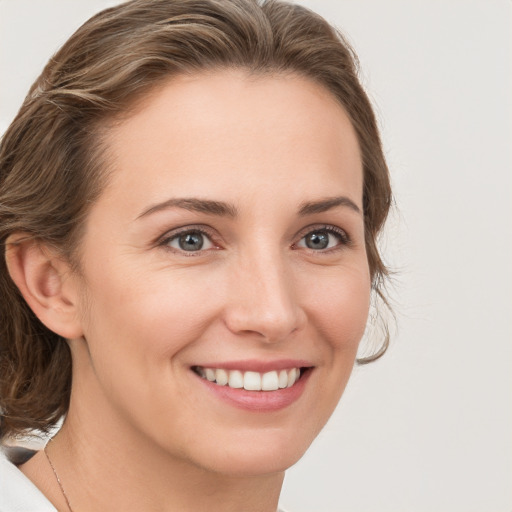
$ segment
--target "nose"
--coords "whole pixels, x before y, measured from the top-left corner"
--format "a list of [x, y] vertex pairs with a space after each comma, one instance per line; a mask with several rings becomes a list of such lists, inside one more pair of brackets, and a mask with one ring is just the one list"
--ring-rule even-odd
[[230, 330], [238, 335], [254, 336], [267, 343], [277, 343], [284, 340], [303, 327], [306, 321], [306, 315], [299, 303], [298, 296], [291, 273], [280, 257], [276, 255], [272, 256], [244, 259], [231, 275], [228, 305], [225, 314], [225, 323]]

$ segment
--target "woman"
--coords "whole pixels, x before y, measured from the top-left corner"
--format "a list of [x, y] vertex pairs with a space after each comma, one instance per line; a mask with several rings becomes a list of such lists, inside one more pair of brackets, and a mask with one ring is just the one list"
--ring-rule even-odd
[[375, 243], [390, 206], [389, 178], [371, 106], [358, 80], [352, 50], [322, 18], [301, 7], [278, 2], [194, 0], [186, 1], [135, 0], [99, 13], [80, 28], [47, 65], [3, 139], [0, 154], [0, 227], [6, 257], [0, 272], [2, 283], [1, 389], [2, 439], [13, 438], [34, 429], [47, 431], [65, 416], [62, 428], [45, 448], [15, 465], [3, 460], [2, 510], [276, 511], [285, 470], [300, 458], [332, 413], [348, 380], [366, 324], [371, 291], [376, 294], [386, 272]]

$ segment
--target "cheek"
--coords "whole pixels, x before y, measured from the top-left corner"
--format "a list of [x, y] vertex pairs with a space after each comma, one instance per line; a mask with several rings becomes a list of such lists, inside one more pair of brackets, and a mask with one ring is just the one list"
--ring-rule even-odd
[[120, 408], [129, 420], [144, 429], [150, 429], [143, 418], [155, 418], [155, 412], [170, 414], [175, 412], [169, 399], [170, 395], [179, 396], [180, 390], [176, 377], [183, 374], [181, 351], [201, 338], [205, 328], [215, 316], [213, 301], [204, 300], [204, 287], [191, 283], [189, 278], [175, 274], [170, 279], [169, 272], [147, 273], [108, 268], [97, 274], [93, 280], [89, 278], [85, 306], [84, 333], [88, 350], [78, 354], [82, 368], [94, 368], [93, 373], [85, 371], [81, 374], [87, 379], [92, 379], [100, 396], [106, 398], [108, 404]]
[[328, 342], [333, 351], [344, 351], [355, 352], [365, 330], [369, 310], [371, 285], [369, 275], [366, 266], [361, 266], [328, 276], [318, 281], [316, 286], [311, 289], [308, 300], [309, 317], [323, 336]]
[[362, 264], [350, 268], [338, 268], [316, 275], [316, 283], [313, 287], [309, 281], [307, 302], [305, 301], [314, 347], [321, 355], [321, 363], [318, 369], [318, 380], [313, 383], [319, 386], [313, 389], [314, 395], [313, 404], [307, 414], [310, 421], [304, 421], [304, 429], [310, 426], [309, 439], [316, 437], [338, 404], [352, 372], [360, 340], [364, 333], [368, 317], [370, 298], [370, 280], [366, 266]]
[[214, 314], [213, 301], [204, 301], [204, 286], [199, 286], [184, 277], [173, 275], [172, 280], [167, 278], [165, 272], [144, 275], [131, 273], [127, 278], [112, 272], [89, 285], [86, 325], [84, 329], [86, 339], [92, 344], [96, 340], [108, 340], [113, 350], [131, 350], [136, 356], [144, 353], [144, 358], [162, 358], [170, 356], [199, 335]]

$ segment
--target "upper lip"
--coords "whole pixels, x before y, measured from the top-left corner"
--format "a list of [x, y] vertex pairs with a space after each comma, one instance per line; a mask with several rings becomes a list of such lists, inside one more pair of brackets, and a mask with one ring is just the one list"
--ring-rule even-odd
[[306, 360], [292, 359], [266, 360], [260, 360], [252, 359], [250, 360], [228, 361], [213, 362], [196, 365], [203, 368], [222, 369], [230, 370], [251, 371], [262, 373], [277, 370], [277, 371], [287, 369], [296, 368], [313, 367], [312, 363]]

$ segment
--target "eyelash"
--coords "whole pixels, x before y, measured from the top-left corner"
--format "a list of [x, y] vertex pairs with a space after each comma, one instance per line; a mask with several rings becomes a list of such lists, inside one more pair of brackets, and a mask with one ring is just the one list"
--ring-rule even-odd
[[334, 235], [337, 237], [339, 243], [335, 246], [324, 250], [317, 250], [309, 248], [305, 248], [309, 251], [316, 254], [331, 254], [351, 245], [352, 243], [351, 239], [345, 230], [331, 225], [313, 225], [306, 228], [301, 232], [299, 242], [293, 244], [294, 247], [308, 235], [313, 233], [324, 232]]
[[166, 233], [163, 238], [158, 241], [156, 245], [160, 246], [166, 250], [174, 253], [178, 253], [187, 257], [191, 257], [198, 256], [206, 251], [212, 250], [208, 249], [195, 251], [186, 251], [170, 247], [170, 243], [174, 240], [183, 235], [190, 234], [200, 234], [208, 238], [215, 247], [213, 248], [218, 249], [220, 245], [215, 242], [215, 233], [204, 226], [189, 226], [191, 225], [184, 227], [170, 233]]
[[[216, 237], [214, 232], [202, 226], [191, 226], [189, 225], [165, 235], [155, 244], [174, 253], [178, 253], [187, 257], [194, 257], [213, 249], [208, 249], [193, 251], [187, 251], [170, 247], [170, 243], [182, 235], [199, 233], [209, 239], [214, 246], [214, 249], [218, 249], [219, 245], [215, 240]], [[329, 225], [314, 225], [306, 227], [300, 234], [299, 242], [292, 244], [292, 247], [297, 247], [297, 244], [305, 238], [309, 234], [317, 232], [326, 232], [336, 236], [339, 242], [336, 246], [323, 250], [324, 249], [317, 250], [309, 248], [304, 248], [309, 252], [317, 254], [330, 254], [351, 245], [352, 241], [346, 231], [335, 226]]]

